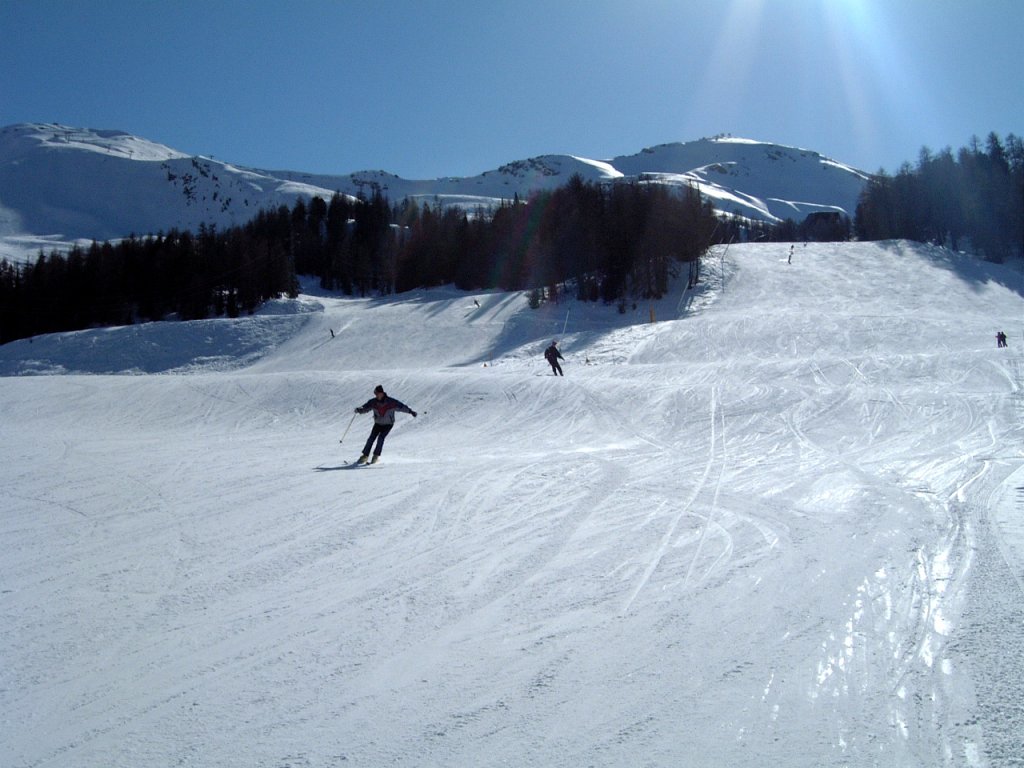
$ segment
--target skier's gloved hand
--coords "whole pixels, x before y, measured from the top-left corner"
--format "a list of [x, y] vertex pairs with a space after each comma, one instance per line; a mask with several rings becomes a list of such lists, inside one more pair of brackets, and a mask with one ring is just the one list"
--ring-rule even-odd
[[414, 411], [412, 411], [411, 414], [415, 419], [417, 417], [417, 413]]

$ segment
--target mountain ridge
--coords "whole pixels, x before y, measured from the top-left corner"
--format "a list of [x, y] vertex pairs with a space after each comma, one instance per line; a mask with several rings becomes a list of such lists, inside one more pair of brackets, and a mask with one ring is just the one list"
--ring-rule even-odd
[[724, 137], [663, 144], [603, 161], [571, 155], [549, 154], [513, 161], [475, 176], [422, 180], [406, 179], [383, 170], [366, 170], [343, 174], [257, 169], [186, 152], [121, 131], [83, 128], [43, 123], [21, 123], [0, 128], [0, 236], [36, 235], [104, 240], [176, 229], [196, 230], [202, 224], [222, 227], [243, 224], [263, 208], [294, 204], [298, 198], [369, 195], [379, 191], [393, 201], [406, 198], [472, 210], [559, 187], [577, 174], [590, 183], [629, 181], [678, 187], [695, 186], [721, 212], [775, 223], [790, 218], [798, 221], [813, 211], [838, 211], [851, 217], [868, 174], [813, 151], [753, 140]]

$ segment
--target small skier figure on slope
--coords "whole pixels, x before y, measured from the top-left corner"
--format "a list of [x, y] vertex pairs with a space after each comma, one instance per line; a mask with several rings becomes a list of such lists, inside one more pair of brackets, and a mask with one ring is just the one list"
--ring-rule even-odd
[[1001, 331], [996, 333], [997, 343], [997, 347], [1002, 348], [1007, 346], [1007, 338], [1005, 333]]
[[387, 395], [382, 385], [377, 385], [374, 390], [374, 396], [363, 405], [356, 408], [355, 412], [360, 414], [373, 411], [374, 417], [374, 424], [361, 456], [358, 460], [357, 464], [365, 464], [370, 457], [370, 452], [376, 439], [376, 445], [370, 463], [376, 463], [379, 459], [385, 439], [395, 424], [395, 415], [396, 411], [404, 412], [416, 417], [417, 413], [396, 399]]
[[557, 347], [557, 340], [553, 340], [550, 346], [545, 350], [544, 355], [546, 359], [552, 367], [553, 375], [565, 376], [564, 375], [558, 361], [560, 359], [565, 359]]

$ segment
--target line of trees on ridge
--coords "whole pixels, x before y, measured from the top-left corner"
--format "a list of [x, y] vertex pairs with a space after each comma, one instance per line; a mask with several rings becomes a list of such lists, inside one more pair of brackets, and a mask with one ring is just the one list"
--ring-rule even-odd
[[953, 249], [968, 248], [997, 263], [1024, 253], [1024, 140], [1010, 133], [1004, 143], [995, 132], [988, 134], [984, 149], [976, 136], [955, 155], [949, 147], [936, 154], [922, 147], [916, 167], [905, 162], [894, 176], [881, 172], [867, 185], [860, 198], [854, 222], [855, 235], [862, 240], [879, 240], [901, 238], [947, 245]]
[[532, 290], [553, 298], [571, 284], [578, 300], [622, 302], [628, 297], [653, 298], [663, 296], [679, 263], [695, 262], [710, 244], [727, 236], [709, 204], [693, 188], [680, 191], [644, 183], [596, 185], [574, 176], [565, 186], [501, 204], [493, 210], [466, 211], [406, 199], [393, 205], [377, 191], [367, 200], [335, 194], [331, 199], [300, 199], [292, 206], [260, 211], [249, 223], [220, 231], [203, 225], [197, 233], [175, 231], [40, 254], [35, 262], [21, 265], [0, 260], [0, 343], [37, 334], [169, 318], [194, 319], [250, 313], [269, 298], [298, 295], [298, 274], [317, 277], [322, 287], [349, 295], [380, 295], [451, 283], [465, 290]]

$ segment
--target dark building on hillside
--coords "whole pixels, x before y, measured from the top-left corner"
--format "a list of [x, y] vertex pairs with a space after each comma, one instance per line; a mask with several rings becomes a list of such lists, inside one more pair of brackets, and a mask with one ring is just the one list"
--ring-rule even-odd
[[851, 235], [851, 224], [850, 219], [839, 211], [819, 211], [808, 214], [798, 228], [800, 238], [806, 241], [842, 241], [849, 240]]

